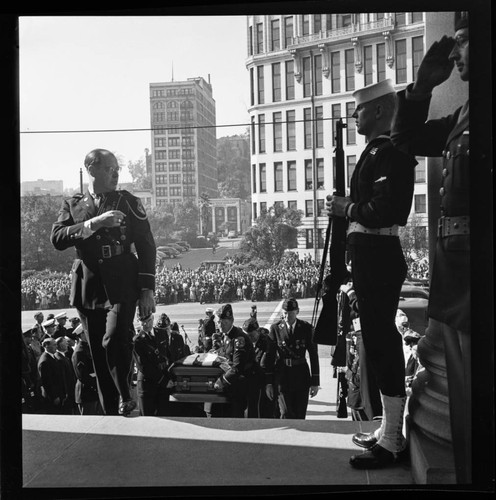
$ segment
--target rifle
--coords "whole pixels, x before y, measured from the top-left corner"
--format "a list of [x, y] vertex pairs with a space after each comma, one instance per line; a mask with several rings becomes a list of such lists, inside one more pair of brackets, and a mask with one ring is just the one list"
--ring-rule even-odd
[[186, 331], [183, 324], [182, 326], [181, 324], [181, 327], [183, 330], [185, 338], [186, 341], [191, 344], [191, 342]]
[[[339, 217], [334, 218], [330, 217], [326, 233], [323, 256], [320, 271], [320, 277], [317, 285], [316, 296], [312, 321], [314, 325], [314, 343], [326, 345], [336, 345], [338, 328], [338, 315], [337, 294], [347, 272], [345, 259], [347, 222], [345, 218]], [[334, 195], [345, 196], [345, 172], [343, 142], [343, 130], [346, 126], [340, 117], [336, 123], [336, 146], [335, 150], [336, 164], [336, 182]], [[315, 325], [315, 321], [318, 310], [323, 281], [325, 281], [326, 288], [322, 296], [322, 309]], [[329, 246], [329, 256], [330, 274], [323, 280], [328, 248]]]

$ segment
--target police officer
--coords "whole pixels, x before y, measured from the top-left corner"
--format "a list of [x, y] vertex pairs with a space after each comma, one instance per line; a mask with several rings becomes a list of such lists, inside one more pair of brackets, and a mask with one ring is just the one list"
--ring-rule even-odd
[[231, 304], [224, 304], [215, 314], [219, 329], [225, 336], [225, 344], [224, 355], [227, 359], [229, 364], [229, 368], [215, 383], [216, 389], [224, 389], [229, 397], [229, 404], [228, 415], [232, 417], [244, 417], [244, 412], [247, 407], [248, 387], [250, 377], [252, 377], [253, 367], [255, 360], [255, 353], [253, 345], [248, 335], [241, 329], [234, 325], [234, 318]]
[[133, 322], [137, 303], [140, 317], [148, 317], [155, 309], [154, 297], [156, 249], [147, 216], [140, 199], [125, 191], [116, 190], [120, 169], [115, 155], [105, 149], [95, 149], [86, 156], [84, 163], [88, 177], [88, 191], [84, 194], [76, 194], [72, 198], [64, 200], [57, 221], [52, 225], [51, 242], [58, 251], [75, 246], [77, 257], [71, 270], [72, 280], [70, 303], [76, 308], [87, 335], [95, 367], [101, 404], [105, 414], [128, 416], [136, 406], [130, 395], [129, 379], [132, 357]]
[[471, 410], [471, 336], [470, 237], [469, 197], [470, 187], [469, 136], [469, 100], [447, 117], [427, 120], [433, 89], [448, 80], [455, 65], [461, 81], [469, 83], [469, 33], [468, 18], [462, 17], [455, 22], [455, 38], [445, 36], [431, 46], [425, 55], [418, 69], [416, 81], [398, 94], [399, 103], [391, 137], [395, 146], [412, 154], [443, 157], [443, 166], [440, 193], [441, 216], [438, 222], [438, 232], [431, 277], [428, 312], [429, 316], [428, 331], [433, 338], [436, 334], [444, 338], [449, 399], [449, 408], [457, 483], [470, 483], [471, 479], [472, 433]]
[[138, 372], [137, 377], [137, 390], [140, 416], [165, 416], [169, 414], [169, 399], [170, 391], [168, 385], [170, 379], [168, 371], [170, 364], [170, 356], [168, 336], [167, 331], [170, 327], [170, 319], [163, 313], [160, 318], [162, 327], [158, 328], [153, 328], [153, 315], [141, 320], [141, 328], [138, 334], [133, 338], [134, 346], [133, 353]]
[[[280, 418], [285, 419], [290, 418], [305, 419], [309, 396], [313, 397], [319, 392], [320, 374], [318, 348], [312, 339], [313, 335], [312, 326], [307, 322], [297, 318], [299, 311], [298, 302], [292, 297], [283, 302], [282, 311], [282, 319], [272, 324], [269, 331], [269, 347], [266, 357], [266, 393], [269, 400], [274, 400], [277, 394], [280, 413]], [[308, 351], [311, 367], [310, 369], [305, 357]]]
[[374, 468], [385, 467], [405, 456], [406, 440], [402, 433], [404, 408], [406, 402], [402, 340], [396, 329], [395, 317], [402, 285], [406, 276], [407, 267], [398, 235], [399, 227], [406, 224], [411, 208], [414, 185], [414, 168], [417, 163], [414, 157], [394, 148], [389, 136], [396, 103], [396, 95], [391, 80], [385, 80], [353, 92], [357, 107], [352, 116], [356, 121], [357, 132], [365, 136], [367, 143], [354, 170], [350, 184], [351, 197], [327, 196], [328, 214], [333, 217], [344, 217], [348, 218], [347, 243], [352, 266], [352, 278], [358, 302], [362, 335], [365, 350], [380, 391], [383, 417], [380, 428], [371, 435], [354, 436], [353, 441], [369, 448], [365, 453], [351, 457], [350, 464], [357, 468]]
[[56, 325], [55, 330], [52, 336], [56, 339], [60, 337], [66, 337], [68, 332], [68, 330], [65, 325], [66, 325], [68, 318], [68, 317], [65, 311], [54, 316], [54, 318], [56, 321]]

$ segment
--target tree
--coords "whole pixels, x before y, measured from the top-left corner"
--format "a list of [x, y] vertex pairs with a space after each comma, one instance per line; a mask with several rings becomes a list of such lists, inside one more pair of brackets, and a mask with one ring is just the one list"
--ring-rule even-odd
[[148, 174], [146, 170], [146, 164], [145, 159], [141, 158], [138, 160], [133, 162], [131, 161], [128, 162], [128, 169], [130, 174], [132, 178], [133, 183], [136, 187], [136, 189], [143, 190], [148, 190], [152, 188], [152, 179], [151, 174]]
[[50, 241], [51, 228], [53, 223], [57, 220], [59, 210], [61, 206], [62, 197], [44, 196], [30, 196], [21, 197], [21, 261], [22, 269], [41, 270], [47, 268], [65, 273], [69, 272], [72, 262], [75, 257], [75, 252], [68, 250], [62, 252], [55, 249]]
[[301, 224], [302, 211], [288, 208], [275, 203], [268, 211], [263, 213], [256, 221], [255, 225], [248, 229], [243, 236], [240, 245], [241, 251], [247, 254], [252, 258], [256, 258], [261, 259], [271, 265], [278, 264], [283, 256], [286, 249], [297, 247], [298, 228]]
[[169, 204], [170, 205], [161, 205], [147, 210], [148, 218], [153, 236], [158, 243], [161, 240], [166, 241], [170, 239], [171, 233], [175, 230], [174, 225], [174, 221], [173, 206]]

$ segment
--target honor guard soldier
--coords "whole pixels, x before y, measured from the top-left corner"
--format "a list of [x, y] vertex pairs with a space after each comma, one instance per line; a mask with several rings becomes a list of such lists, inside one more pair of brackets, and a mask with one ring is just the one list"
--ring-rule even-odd
[[[320, 374], [318, 348], [312, 339], [313, 335], [312, 327], [308, 322], [298, 319], [299, 307], [295, 298], [285, 299], [282, 307], [283, 311], [281, 320], [271, 325], [269, 332], [269, 349], [266, 355], [266, 395], [271, 400], [278, 399], [280, 418], [285, 419], [292, 418], [305, 420], [309, 396], [313, 397], [318, 393], [320, 381]], [[311, 368], [310, 370], [305, 356], [308, 351]]]
[[87, 335], [96, 372], [100, 399], [105, 414], [128, 416], [137, 405], [131, 398], [129, 381], [132, 359], [133, 322], [137, 303], [140, 317], [148, 317], [155, 309], [154, 299], [156, 248], [145, 210], [139, 198], [124, 190], [116, 190], [120, 169], [115, 155], [105, 149], [95, 149], [86, 156], [84, 163], [88, 177], [88, 191], [84, 194], [76, 194], [72, 198], [64, 200], [57, 221], [52, 225], [51, 240], [55, 248], [61, 251], [71, 247], [76, 248], [76, 258], [71, 270], [72, 280], [70, 303], [77, 311]]
[[139, 403], [139, 411], [141, 416], [169, 416], [169, 399], [170, 391], [167, 386], [170, 379], [168, 369], [171, 363], [170, 356], [168, 334], [167, 330], [170, 329], [170, 319], [163, 313], [160, 317], [160, 328], [153, 326], [153, 315], [141, 320], [141, 330], [134, 338], [134, 358], [138, 370], [137, 379], [137, 391]]
[[230, 366], [229, 370], [220, 377], [215, 383], [215, 387], [219, 389], [224, 388], [230, 400], [229, 416], [243, 418], [248, 402], [248, 385], [253, 372], [253, 366], [255, 362], [255, 351], [252, 343], [248, 335], [241, 329], [235, 326], [232, 308], [231, 304], [224, 304], [216, 313], [216, 318], [218, 322], [220, 331], [225, 335], [225, 346], [223, 354], [227, 359]]
[[401, 288], [406, 276], [407, 268], [399, 237], [399, 226], [404, 226], [407, 222], [413, 198], [415, 157], [393, 148], [390, 137], [391, 124], [396, 106], [396, 93], [390, 79], [365, 87], [354, 92], [356, 107], [352, 116], [356, 121], [357, 132], [366, 137], [366, 146], [357, 163], [350, 182], [350, 197], [327, 195], [328, 214], [333, 217], [344, 217], [348, 220], [347, 247], [351, 261], [351, 272], [360, 314], [360, 324], [365, 351], [380, 392], [383, 419], [380, 427], [371, 435], [358, 434], [353, 437], [353, 442], [368, 449], [364, 454], [351, 456], [350, 463], [353, 467], [365, 469], [385, 467], [406, 456], [406, 440], [402, 433], [404, 408], [406, 403], [404, 361], [401, 337], [396, 330], [395, 319]]
[[428, 311], [429, 319], [427, 331], [432, 344], [436, 338], [443, 339], [448, 383], [449, 411], [457, 483], [471, 483], [472, 472], [471, 329], [470, 212], [470, 195], [471, 167], [481, 168], [477, 159], [471, 166], [469, 159], [469, 100], [449, 115], [438, 118], [429, 118], [429, 111], [433, 90], [449, 78], [454, 68], [463, 82], [469, 83], [469, 18], [460, 16], [455, 22], [454, 37], [443, 36], [439, 41], [434, 42], [425, 55], [418, 69], [416, 81], [398, 93], [398, 110], [393, 124], [391, 138], [396, 147], [411, 154], [433, 157], [442, 157], [441, 185], [439, 191], [440, 216], [430, 284]]

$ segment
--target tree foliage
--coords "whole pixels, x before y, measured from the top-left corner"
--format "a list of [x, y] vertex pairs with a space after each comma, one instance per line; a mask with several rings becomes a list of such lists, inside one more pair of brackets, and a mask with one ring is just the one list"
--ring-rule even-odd
[[128, 161], [128, 170], [132, 178], [133, 183], [137, 189], [142, 190], [147, 190], [152, 188], [152, 179], [151, 174], [147, 174], [146, 168], [146, 164], [145, 159], [141, 158], [136, 161]]
[[245, 254], [252, 259], [260, 259], [271, 265], [278, 264], [283, 256], [286, 249], [295, 248], [297, 244], [298, 231], [297, 227], [301, 225], [301, 218], [304, 213], [300, 210], [296, 210], [284, 207], [276, 204], [270, 208], [267, 212], [262, 213], [253, 226], [246, 231], [240, 244], [241, 252]]

